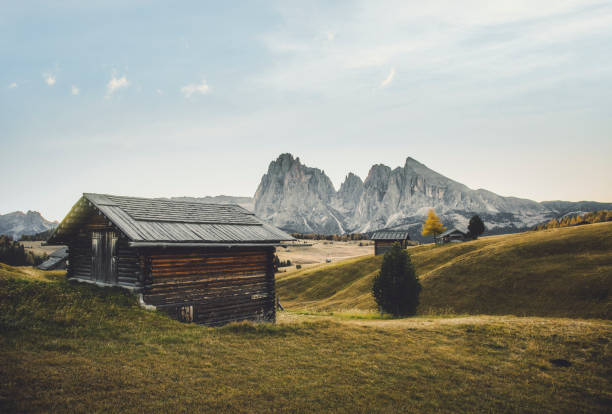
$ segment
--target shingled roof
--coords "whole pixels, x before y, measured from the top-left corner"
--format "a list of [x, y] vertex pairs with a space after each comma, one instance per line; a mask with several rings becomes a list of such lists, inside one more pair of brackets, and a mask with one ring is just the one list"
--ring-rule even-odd
[[456, 228], [451, 228], [440, 234], [439, 237], [444, 237], [449, 235], [453, 233], [458, 233], [462, 235], [462, 236], [466, 236], [466, 232], [463, 231]]
[[383, 230], [374, 232], [370, 238], [372, 240], [406, 240], [410, 239], [408, 231], [399, 231]]
[[48, 270], [56, 268], [61, 262], [66, 260], [68, 256], [68, 251], [67, 247], [63, 247], [54, 251], [50, 254], [48, 259], [36, 267], [39, 269], [44, 270]]
[[227, 204], [210, 204], [204, 203], [118, 196], [101, 194], [84, 193], [82, 198], [78, 201], [50, 238], [49, 243], [62, 243], [69, 239], [71, 235], [79, 230], [79, 224], [86, 222], [83, 211], [91, 210], [103, 215], [130, 240], [131, 246], [181, 245], [232, 244], [274, 244], [286, 240], [294, 240], [290, 235], [264, 222], [247, 210], [237, 205]]

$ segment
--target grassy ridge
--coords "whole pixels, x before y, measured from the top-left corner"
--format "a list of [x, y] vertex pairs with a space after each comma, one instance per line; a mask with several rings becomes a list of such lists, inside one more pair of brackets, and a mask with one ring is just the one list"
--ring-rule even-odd
[[[410, 248], [410, 252], [423, 286], [419, 313], [515, 314], [525, 315], [612, 318], [612, 222], [591, 225], [483, 238], [475, 241], [436, 247], [429, 245]], [[375, 305], [370, 294], [372, 279], [380, 267], [381, 257], [370, 256], [306, 271], [285, 275], [277, 279], [277, 287], [282, 304], [291, 309], [322, 311], [374, 311]]]
[[[610, 343], [612, 339], [610, 322], [558, 319], [474, 317], [459, 319], [423, 318], [383, 321], [343, 321], [281, 313], [279, 325], [233, 324], [217, 329], [179, 323], [160, 314], [140, 310], [131, 294], [121, 290], [65, 282], [61, 272], [46, 272], [0, 265], [0, 412], [351, 412], [464, 412], [468, 411], [535, 412], [606, 412], [612, 399]], [[571, 362], [568, 368], [557, 367], [549, 361], [560, 357]]]
[[280, 299], [292, 309], [303, 309], [314, 308], [319, 310], [332, 309], [343, 309], [360, 308], [364, 302], [368, 301], [369, 297], [362, 297], [370, 295], [370, 279], [379, 269], [382, 262], [382, 256], [375, 257], [369, 256], [355, 259], [351, 259], [337, 263], [324, 265], [311, 269], [307, 269], [277, 276], [277, 288]]

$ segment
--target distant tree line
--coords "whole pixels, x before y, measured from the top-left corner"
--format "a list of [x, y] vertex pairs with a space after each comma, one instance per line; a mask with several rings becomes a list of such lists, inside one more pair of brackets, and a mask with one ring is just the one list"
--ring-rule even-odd
[[355, 233], [340, 235], [335, 234], [331, 235], [315, 233], [290, 233], [293, 237], [298, 239], [317, 240], [340, 241], [368, 240], [369, 238], [367, 234], [363, 233]]
[[280, 260], [278, 256], [276, 254], [274, 257], [274, 268], [277, 269], [283, 267], [287, 267], [292, 266], [292, 264], [291, 260], [287, 259], [288, 260]]
[[578, 215], [574, 216], [566, 216], [559, 220], [555, 218], [552, 219], [548, 222], [535, 226], [533, 230], [537, 231], [542, 230], [556, 228], [590, 224], [601, 222], [612, 221], [612, 210], [602, 210], [598, 211], [586, 213], [582, 216]]
[[51, 236], [55, 229], [51, 229], [32, 235], [22, 235], [20, 239], [22, 241], [47, 241], [50, 237]]
[[0, 262], [14, 266], [37, 266], [49, 257], [45, 254], [41, 256], [35, 254], [31, 251], [26, 251], [23, 245], [14, 241], [10, 236], [0, 235]]

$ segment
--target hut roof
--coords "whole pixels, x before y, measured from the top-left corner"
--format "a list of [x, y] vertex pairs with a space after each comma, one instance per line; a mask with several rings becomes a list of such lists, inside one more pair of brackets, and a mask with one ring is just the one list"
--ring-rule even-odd
[[67, 247], [63, 247], [54, 251], [50, 254], [48, 259], [39, 265], [38, 268], [42, 270], [48, 270], [53, 269], [61, 262], [67, 259], [68, 255], [68, 251]]
[[439, 237], [444, 237], [454, 233], [459, 233], [464, 236], [466, 235], [466, 233], [456, 228], [452, 228], [452, 229], [447, 230], [439, 235]]
[[385, 230], [381, 231], [374, 232], [370, 238], [372, 240], [406, 240], [410, 239], [408, 231], [398, 231]]
[[246, 244], [275, 244], [284, 240], [294, 240], [290, 235], [264, 222], [247, 210], [237, 205], [229, 204], [213, 204], [162, 199], [152, 199], [88, 193], [84, 193], [82, 198], [78, 201], [50, 238], [49, 243], [61, 243], [69, 239], [72, 234], [79, 231], [80, 225], [85, 223], [83, 211], [93, 209], [104, 216], [129, 239], [132, 246], [188, 245], [200, 245], [219, 244], [223, 245]]
[[67, 247], [63, 247], [53, 251], [49, 256], [49, 257], [62, 258], [67, 258], [68, 256], [68, 249]]

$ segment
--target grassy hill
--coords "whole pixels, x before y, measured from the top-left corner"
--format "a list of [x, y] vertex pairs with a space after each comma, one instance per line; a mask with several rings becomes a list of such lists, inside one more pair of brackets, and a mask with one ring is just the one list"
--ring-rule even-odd
[[[473, 241], [436, 247], [429, 245], [408, 248], [423, 286], [419, 314], [502, 314], [600, 318], [612, 319], [612, 222], [483, 238]], [[298, 310], [348, 312], [376, 310], [370, 292], [372, 279], [379, 269], [382, 257], [369, 256], [338, 263], [281, 275], [277, 279], [277, 287], [280, 300], [286, 308]]]
[[0, 264], [0, 412], [336, 412], [341, 413], [372, 412], [607, 412], [612, 401], [611, 356], [612, 321], [479, 316], [456, 318], [421, 317], [398, 320], [351, 319], [280, 313], [278, 325], [241, 323], [215, 328], [180, 323], [158, 313], [145, 311], [137, 306], [134, 296], [123, 290], [66, 282], [62, 271], [44, 272], [31, 268], [16, 268]]

